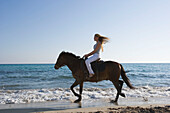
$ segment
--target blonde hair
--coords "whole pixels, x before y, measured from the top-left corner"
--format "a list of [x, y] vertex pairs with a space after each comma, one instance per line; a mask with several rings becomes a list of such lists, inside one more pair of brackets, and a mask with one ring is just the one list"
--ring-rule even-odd
[[110, 39], [108, 37], [102, 36], [100, 34], [96, 34], [93, 36], [98, 37], [98, 41], [102, 42], [101, 43], [101, 47], [103, 53], [103, 44], [107, 43]]

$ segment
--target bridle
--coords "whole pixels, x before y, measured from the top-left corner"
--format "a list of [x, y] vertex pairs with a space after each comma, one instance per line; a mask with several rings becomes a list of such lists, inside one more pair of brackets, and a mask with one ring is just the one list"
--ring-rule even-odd
[[55, 67], [58, 69], [62, 67], [62, 66], [66, 66], [64, 65], [63, 65], [57, 64], [59, 65], [55, 64]]
[[60, 68], [61, 67], [56, 64], [55, 66], [56, 68]]

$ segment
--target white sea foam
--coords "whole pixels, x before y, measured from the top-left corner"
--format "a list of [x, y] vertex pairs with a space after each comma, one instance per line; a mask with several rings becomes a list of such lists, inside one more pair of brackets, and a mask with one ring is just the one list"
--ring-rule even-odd
[[[74, 96], [70, 89], [66, 88], [54, 88], [52, 89], [39, 89], [21, 90], [0, 90], [0, 104], [7, 104], [24, 103], [41, 102], [50, 101], [69, 100], [75, 100], [77, 97]], [[170, 87], [154, 87], [146, 86], [144, 87], [138, 87], [138, 88], [134, 90], [127, 88], [123, 88], [122, 93], [125, 93], [127, 98], [132, 97], [136, 98], [141, 97], [165, 97], [169, 98], [170, 96]], [[84, 100], [88, 100], [105, 99], [114, 99], [116, 95], [116, 91], [117, 92], [115, 88], [108, 88], [104, 89], [98, 88], [84, 88], [83, 91], [83, 95], [82, 95]], [[76, 91], [79, 92], [78, 90], [80, 89], [76, 88]]]

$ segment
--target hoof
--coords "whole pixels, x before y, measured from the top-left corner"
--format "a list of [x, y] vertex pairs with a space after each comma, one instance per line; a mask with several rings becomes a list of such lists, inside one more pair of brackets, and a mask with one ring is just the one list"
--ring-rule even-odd
[[74, 101], [74, 103], [78, 103], [82, 100], [78, 99]]
[[120, 95], [125, 98], [126, 97], [124, 93], [121, 93]]
[[117, 103], [117, 101], [115, 100], [110, 100], [110, 103]]
[[117, 105], [118, 105], [118, 102], [115, 100], [111, 100], [110, 103]]

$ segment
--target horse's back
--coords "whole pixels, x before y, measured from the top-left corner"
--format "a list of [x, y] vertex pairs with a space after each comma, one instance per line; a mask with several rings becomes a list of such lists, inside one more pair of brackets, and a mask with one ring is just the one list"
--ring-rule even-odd
[[101, 72], [105, 71], [106, 70], [106, 66], [107, 68], [111, 68], [118, 67], [120, 64], [118, 62], [112, 61], [108, 61], [98, 60], [100, 61], [95, 61], [91, 63], [93, 71], [96, 72], [96, 71]]
[[116, 71], [120, 70], [120, 63], [113, 61], [106, 61], [105, 64], [106, 68], [110, 71]]
[[95, 73], [104, 71], [105, 69], [105, 62], [102, 60], [97, 60], [99, 61], [95, 61], [91, 63], [92, 68]]
[[105, 63], [110, 64], [114, 64], [119, 65], [119, 63], [114, 61], [105, 61]]

